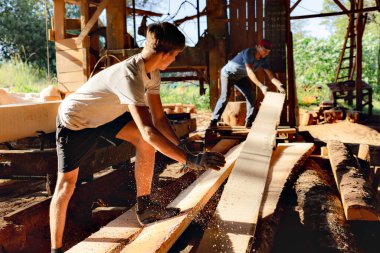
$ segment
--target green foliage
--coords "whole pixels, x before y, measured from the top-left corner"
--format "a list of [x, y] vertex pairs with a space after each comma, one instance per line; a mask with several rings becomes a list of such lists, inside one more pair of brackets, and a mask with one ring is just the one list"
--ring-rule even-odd
[[[45, 16], [45, 4], [44, 0], [2, 0], [0, 3], [0, 61], [8, 60], [16, 54], [19, 55], [24, 62], [30, 62], [37, 65], [41, 68], [46, 68], [46, 39]], [[54, 58], [54, 45], [50, 43], [49, 47], [51, 58]], [[51, 1], [48, 1], [50, 11], [52, 8]], [[48, 15], [48, 20], [50, 23], [50, 15]]]
[[39, 92], [50, 84], [56, 84], [56, 80], [51, 80], [47, 78], [44, 70], [32, 65], [33, 64], [23, 62], [20, 58], [14, 57], [8, 61], [4, 63], [0, 64], [0, 88], [6, 88], [13, 92], [23, 92], [27, 93], [31, 92], [35, 93]]
[[161, 99], [163, 103], [174, 103], [191, 104], [195, 104], [197, 111], [210, 111], [209, 96], [209, 89], [206, 89], [206, 94], [202, 96], [199, 93], [199, 87], [196, 83], [184, 82], [177, 82], [175, 83], [162, 83], [160, 92], [161, 94]]

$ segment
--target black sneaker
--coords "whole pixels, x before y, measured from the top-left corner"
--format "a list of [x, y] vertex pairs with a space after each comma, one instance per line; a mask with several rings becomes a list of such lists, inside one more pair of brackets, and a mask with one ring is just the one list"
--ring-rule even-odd
[[140, 224], [140, 225], [144, 225], [155, 222], [156, 221], [169, 218], [177, 215], [181, 212], [179, 208], [166, 208], [161, 206], [157, 203], [153, 202], [151, 202], [149, 206], [146, 209], [142, 210], [136, 210], [137, 218]]
[[252, 122], [247, 122], [245, 125], [246, 128], [251, 128], [252, 126]]

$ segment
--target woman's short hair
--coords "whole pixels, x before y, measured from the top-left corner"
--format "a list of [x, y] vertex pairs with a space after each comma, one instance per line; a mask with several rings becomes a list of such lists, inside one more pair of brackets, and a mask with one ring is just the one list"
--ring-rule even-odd
[[149, 25], [146, 38], [146, 46], [151, 49], [158, 53], [162, 52], [166, 53], [175, 50], [183, 50], [185, 46], [185, 36], [180, 32], [176, 26], [170, 23], [166, 22], [160, 23], [154, 23]]

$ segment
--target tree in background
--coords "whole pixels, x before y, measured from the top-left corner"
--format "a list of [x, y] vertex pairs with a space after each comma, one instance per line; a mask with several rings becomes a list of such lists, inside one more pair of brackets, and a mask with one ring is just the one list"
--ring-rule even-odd
[[[331, 35], [326, 39], [314, 37], [310, 35], [305, 34], [299, 25], [294, 29], [292, 28], [294, 35], [294, 55], [297, 80], [298, 94], [302, 103], [302, 97], [314, 94], [319, 98], [314, 101], [316, 104], [322, 100], [328, 99], [329, 91], [326, 84], [333, 82], [344, 40], [348, 23], [348, 15], [341, 15], [339, 16], [325, 18], [324, 24], [330, 29]], [[368, 83], [374, 88], [374, 100], [380, 100], [380, 91], [379, 86], [380, 82], [379, 63], [380, 58], [379, 54], [380, 46], [380, 15], [377, 11], [369, 14], [363, 37], [363, 80]], [[338, 12], [342, 10], [332, 1], [326, 0], [325, 1], [322, 13], [334, 12]], [[375, 1], [366, 1], [366, 7], [375, 6]], [[349, 1], [345, 0], [341, 0], [349, 10]]]
[[[2, 0], [0, 3], [0, 60], [5, 61], [16, 55], [23, 61], [35, 64], [41, 68], [46, 68], [47, 59], [46, 58], [46, 40], [45, 17], [45, 4], [44, 0]], [[55, 57], [52, 43], [49, 43], [49, 47], [51, 59], [49, 60], [54, 64], [53, 58]], [[52, 9], [51, 1], [48, 1], [49, 9]], [[48, 20], [50, 22], [51, 11], [49, 11]]]

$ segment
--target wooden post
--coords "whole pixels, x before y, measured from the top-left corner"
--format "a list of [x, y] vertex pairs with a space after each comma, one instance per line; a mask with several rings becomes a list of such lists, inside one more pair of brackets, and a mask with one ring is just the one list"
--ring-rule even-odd
[[55, 36], [55, 40], [61, 40], [65, 38], [65, 28], [64, 23], [65, 15], [65, 4], [64, 0], [54, 0], [54, 24]]
[[107, 49], [109, 50], [124, 49], [124, 43], [126, 31], [126, 4], [125, 0], [114, 0], [110, 1], [106, 9], [107, 13]]
[[[264, 33], [263, 26], [264, 22], [263, 17], [263, 0], [257, 0], [256, 3], [256, 13], [257, 21], [256, 19], [257, 31], [257, 42], [261, 41], [264, 37]], [[255, 107], [259, 109], [260, 103], [263, 99], [263, 95], [260, 90], [260, 89], [256, 87], [256, 100]], [[257, 77], [260, 82], [264, 83], [265, 79], [264, 72], [261, 68], [256, 71], [256, 73]]]
[[294, 70], [293, 47], [293, 41], [291, 29], [290, 18], [290, 0], [286, 0], [286, 11], [287, 43], [287, 60], [288, 66], [287, 64], [288, 82], [287, 86], [288, 88], [288, 101], [289, 121], [289, 125], [293, 127], [297, 125], [296, 114], [298, 114], [298, 105], [296, 93], [295, 76]]
[[[84, 29], [89, 19], [89, 4], [88, 0], [82, 0], [80, 4], [80, 8], [81, 16], [80, 21], [81, 19], [81, 29]], [[85, 51], [83, 55], [83, 60], [82, 58], [83, 64], [83, 68], [84, 74], [88, 79], [90, 76], [90, 71], [91, 73], [90, 66], [90, 49], [89, 51], [90, 45], [86, 44]]]
[[209, 52], [209, 71], [210, 79], [209, 83], [210, 87], [210, 105], [213, 109], [219, 96], [218, 79], [219, 81], [219, 71], [225, 63], [225, 51], [226, 29], [226, 23], [222, 20], [226, 19], [226, 0], [207, 0], [207, 8], [208, 16], [207, 14], [208, 31], [210, 35], [214, 37], [216, 44]]
[[[362, 12], [359, 12], [357, 16], [357, 28], [356, 55], [356, 104], [356, 108], [358, 111], [362, 111], [362, 38], [364, 30], [364, 17]], [[362, 10], [363, 6], [363, 0], [359, 0], [357, 8]]]

